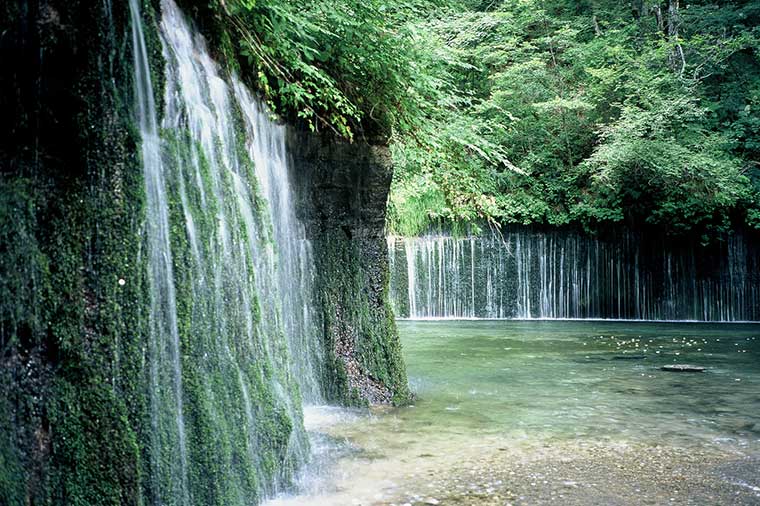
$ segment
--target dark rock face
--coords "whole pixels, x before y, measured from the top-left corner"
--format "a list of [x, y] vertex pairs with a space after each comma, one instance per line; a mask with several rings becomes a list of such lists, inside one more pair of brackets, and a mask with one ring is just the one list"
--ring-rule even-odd
[[350, 144], [290, 129], [288, 133], [288, 150], [293, 157], [294, 176], [299, 200], [298, 210], [313, 243], [316, 266], [316, 303], [322, 314], [326, 355], [325, 389], [328, 399], [352, 403], [401, 403], [408, 399], [409, 393], [397, 332], [388, 300], [389, 278], [386, 241], [384, 233], [386, 206], [392, 175], [390, 153], [386, 147], [364, 143]]
[[[0, 505], [66, 504], [120, 505], [139, 504], [139, 421], [143, 419], [141, 363], [144, 314], [144, 287], [139, 257], [143, 194], [141, 172], [136, 154], [138, 142], [128, 106], [132, 103], [131, 51], [126, 2], [86, 2], [78, 0], [11, 1], [0, 4], [0, 111], [0, 249]], [[116, 280], [131, 274], [129, 284], [121, 287]]]
[[312, 225], [309, 229], [316, 238], [323, 230], [338, 228], [353, 236], [384, 238], [386, 207], [392, 176], [392, 164], [388, 147], [359, 142], [349, 143], [292, 129], [288, 130], [288, 147], [293, 159], [296, 175], [296, 186], [299, 190], [301, 219]]

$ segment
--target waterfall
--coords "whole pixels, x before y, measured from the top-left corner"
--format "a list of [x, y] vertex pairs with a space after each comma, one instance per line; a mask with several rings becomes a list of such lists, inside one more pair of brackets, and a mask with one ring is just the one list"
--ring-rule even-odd
[[263, 195], [266, 200], [273, 227], [274, 242], [278, 248], [277, 290], [269, 292], [272, 304], [278, 301], [282, 304], [283, 323], [290, 349], [300, 351], [291, 357], [296, 376], [299, 380], [304, 401], [310, 405], [323, 401], [318, 383], [321, 376], [322, 350], [320, 346], [310, 296], [313, 292], [314, 280], [313, 256], [311, 243], [307, 239], [304, 225], [296, 216], [295, 198], [288, 168], [288, 155], [285, 148], [285, 128], [268, 120], [269, 113], [239, 80], [235, 79], [233, 83], [235, 96], [244, 115], [247, 137], [247, 145]]
[[645, 237], [626, 230], [603, 239], [569, 231], [543, 231], [514, 227], [506, 230], [503, 234], [491, 233], [482, 236], [457, 238], [445, 235], [434, 235], [412, 238], [389, 238], [391, 277], [391, 297], [397, 317], [420, 318], [614, 319], [721, 321], [760, 321], [760, 247], [747, 235], [736, 233], [723, 242], [706, 248], [693, 241], [674, 242], [663, 237]]
[[147, 352], [151, 425], [147, 445], [151, 464], [144, 488], [149, 504], [255, 504], [289, 486], [309, 457], [309, 443], [304, 429], [302, 403], [321, 403], [321, 369], [320, 324], [313, 313], [314, 261], [303, 223], [298, 219], [289, 156], [286, 150], [284, 127], [271, 121], [269, 112], [236, 76], [226, 74], [211, 58], [202, 37], [193, 31], [173, 0], [162, 0], [159, 32], [166, 78], [160, 127], [151, 79], [147, 47], [137, 0], [130, 0], [134, 53], [137, 121], [140, 128], [146, 195], [146, 241], [150, 287], [150, 348]]
[[[145, 183], [148, 247], [150, 253], [148, 278], [150, 282], [150, 380], [151, 446], [155, 448], [176, 448], [179, 454], [178, 458], [170, 461], [168, 470], [158, 452], [151, 455], [151, 475], [166, 478], [163, 482], [169, 485], [158, 494], [177, 498], [180, 505], [190, 504], [187, 479], [187, 456], [180, 357], [180, 343], [170, 240], [167, 194], [162, 161], [156, 109], [145, 41], [137, 0], [130, 0], [134, 55], [136, 102], [137, 119], [142, 140], [141, 153]], [[161, 487], [156, 480], [153, 486]]]

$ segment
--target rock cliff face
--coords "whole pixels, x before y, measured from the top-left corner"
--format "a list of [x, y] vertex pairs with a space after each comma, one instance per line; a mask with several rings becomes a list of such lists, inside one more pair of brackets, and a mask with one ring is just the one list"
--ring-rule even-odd
[[[140, 236], [143, 208], [143, 184], [136, 150], [139, 140], [131, 120], [132, 84], [126, 3], [90, 1], [5, 1], [0, 8], [0, 111], [0, 255], [0, 504], [14, 506], [40, 504], [139, 504], [139, 434], [148, 428], [139, 424], [146, 402], [141, 390], [142, 335], [145, 318], [145, 284], [139, 264]], [[131, 281], [124, 286], [117, 281], [126, 276]]]
[[[154, 468], [173, 469], [176, 447], [156, 445], [151, 417], [150, 312], [151, 284], [147, 274], [146, 195], [140, 151], [142, 139], [136, 124], [132, 28], [127, 1], [33, 0], [0, 3], [0, 111], [0, 202], [0, 506], [79, 504], [104, 505], [183, 503], [161, 499], [164, 485]], [[321, 321], [328, 365], [322, 377], [329, 399], [353, 403], [403, 401], [408, 393], [395, 327], [387, 303], [388, 277], [382, 228], [391, 167], [382, 148], [328, 142], [309, 135], [290, 135], [299, 174], [302, 215], [310, 225], [317, 265], [314, 304]], [[181, 354], [182, 396], [186, 406], [188, 488], [195, 504], [253, 504], [272, 491], [276, 478], [286, 485], [294, 464], [287, 450], [299, 416], [286, 416], [284, 405], [300, 411], [299, 395], [274, 388], [268, 377], [286, 369], [280, 362], [265, 363], [235, 348], [221, 349], [217, 334], [192, 331], [215, 322], [202, 311], [195, 328], [189, 315], [195, 301], [191, 256], [177, 177], [187, 165], [167, 163], [173, 264], [177, 295]], [[140, 2], [158, 112], [167, 80], [159, 36], [157, 2]], [[240, 376], [224, 374], [207, 358], [231, 355], [242, 364], [264, 369], [262, 379], [246, 369]], [[179, 161], [190, 145], [177, 131], [163, 140], [179, 154], [170, 160]], [[245, 313], [224, 328], [245, 327]], [[231, 408], [214, 410], [213, 401], [226, 402]], [[214, 226], [215, 220], [205, 220], [198, 227]], [[262, 461], [259, 469], [246, 464], [250, 461]], [[247, 414], [241, 399], [254, 408]], [[233, 488], [231, 476], [243, 484]], [[248, 422], [255, 430], [240, 430]]]
[[316, 303], [322, 314], [327, 362], [325, 381], [326, 394], [329, 399], [353, 403], [402, 403], [410, 398], [399, 340], [389, 303], [389, 280], [386, 242], [384, 233], [386, 205], [392, 174], [390, 154], [386, 147], [360, 142], [351, 144], [291, 129], [288, 133], [288, 150], [291, 154], [299, 197], [299, 210], [314, 246], [314, 256], [316, 263]]

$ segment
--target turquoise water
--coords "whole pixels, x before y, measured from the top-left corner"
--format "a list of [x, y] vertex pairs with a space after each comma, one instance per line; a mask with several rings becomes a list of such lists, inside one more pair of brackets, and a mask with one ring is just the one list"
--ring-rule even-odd
[[[679, 444], [730, 443], [750, 448], [760, 440], [760, 325], [736, 325], [581, 322], [512, 322], [494, 321], [446, 322], [399, 322], [412, 386], [419, 398], [415, 409], [398, 412], [412, 428], [456, 433], [463, 429], [480, 433], [504, 433], [531, 432], [533, 437], [568, 438], [582, 437], [679, 440]], [[675, 363], [705, 366], [705, 373], [675, 373], [658, 370], [660, 366]]]
[[[521, 434], [533, 438], [609, 438], [651, 441], [655, 439], [683, 445], [711, 443], [751, 448], [760, 440], [760, 325], [748, 325], [617, 322], [535, 321], [441, 321], [437, 322], [399, 322], [412, 387], [419, 397], [414, 410], [401, 410], [398, 414], [412, 428], [423, 431], [458, 433], [463, 430], [485, 434]], [[660, 366], [676, 362], [706, 367], [705, 373], [676, 373], [661, 371]]]
[[[760, 416], [760, 324], [701, 324], [587, 321], [448, 321], [404, 321], [398, 323], [412, 388], [418, 396], [412, 406], [363, 412], [324, 407], [307, 411], [306, 422], [318, 447], [319, 472], [311, 477], [307, 495], [279, 499], [275, 504], [302, 505], [377, 505], [426, 504], [425, 497], [435, 497], [439, 504], [554, 504], [561, 499], [569, 504], [673, 504], [759, 504], [760, 499]], [[661, 371], [660, 366], [676, 363], [705, 367], [704, 373], [677, 373]]]

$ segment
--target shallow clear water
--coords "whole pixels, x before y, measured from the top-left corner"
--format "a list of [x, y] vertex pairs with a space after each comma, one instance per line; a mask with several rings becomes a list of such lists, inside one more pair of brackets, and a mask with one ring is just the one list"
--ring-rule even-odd
[[[681, 444], [699, 444], [731, 437], [738, 446], [749, 446], [760, 437], [760, 326], [688, 324], [572, 322], [400, 322], [410, 378], [419, 399], [414, 409], [398, 411], [411, 427], [421, 431], [520, 434], [533, 438], [605, 437], [644, 440], [677, 438]], [[685, 363], [707, 367], [707, 372], [701, 374], [671, 373], [658, 370], [662, 364]], [[758, 432], [743, 432], [737, 429], [754, 423]]]
[[[418, 397], [413, 406], [379, 411], [361, 416], [345, 411], [313, 429], [313, 433], [331, 436], [333, 454], [337, 455], [332, 471], [308, 497], [292, 498], [282, 504], [388, 504], [421, 501], [433, 482], [438, 496], [448, 494], [446, 479], [462, 472], [464, 462], [468, 473], [492, 472], [507, 455], [510, 462], [561, 462], [594, 446], [601, 470], [610, 455], [632, 455], [655, 451], [683, 467], [680, 458], [701, 469], [760, 454], [760, 324], [711, 324], [551, 321], [399, 321], [410, 381]], [[661, 371], [660, 366], [675, 363], [705, 366], [705, 373], [676, 373]], [[586, 474], [595, 472], [593, 464]]]

